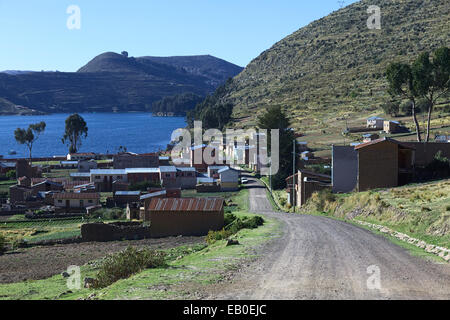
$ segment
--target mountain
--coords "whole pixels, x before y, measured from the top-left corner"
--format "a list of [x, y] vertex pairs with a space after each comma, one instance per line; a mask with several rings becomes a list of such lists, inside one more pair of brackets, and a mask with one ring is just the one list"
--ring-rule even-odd
[[0, 104], [0, 114], [4, 114], [14, 112], [10, 105], [16, 105], [42, 112], [109, 112], [150, 111], [153, 103], [167, 97], [187, 93], [204, 96], [212, 92], [229, 77], [237, 75], [243, 68], [220, 59], [209, 56], [155, 58], [151, 57], [134, 58], [121, 54], [107, 52], [96, 57], [76, 72], [29, 72], [0, 73], [0, 98], [5, 102]]
[[[220, 89], [220, 94], [215, 94], [216, 105], [233, 104], [234, 125], [242, 127], [253, 125], [257, 115], [271, 105], [279, 105], [286, 109], [296, 129], [302, 132], [334, 124], [339, 117], [355, 117], [380, 111], [380, 106], [387, 97], [385, 75], [387, 64], [393, 61], [410, 61], [423, 51], [431, 51], [441, 46], [449, 46], [450, 34], [450, 5], [448, 0], [362, 0], [339, 10], [302, 28], [279, 42], [256, 58], [237, 76]], [[381, 30], [367, 28], [367, 21], [370, 15], [367, 10], [372, 4], [381, 7]]]

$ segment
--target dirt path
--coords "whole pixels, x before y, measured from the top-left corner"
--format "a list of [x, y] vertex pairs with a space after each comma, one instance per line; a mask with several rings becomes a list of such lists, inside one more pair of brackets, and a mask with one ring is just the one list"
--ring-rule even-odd
[[[266, 191], [254, 179], [249, 182], [251, 211], [281, 220], [283, 235], [260, 249], [261, 257], [243, 270], [228, 284], [221, 284], [209, 298], [214, 299], [255, 299], [259, 300], [270, 299], [450, 299], [450, 265], [433, 263], [410, 255], [406, 250], [392, 243], [385, 238], [350, 224], [323, 217], [273, 212], [270, 204], [266, 197]], [[368, 279], [374, 280], [375, 274], [367, 272], [369, 267], [379, 272], [381, 289], [376, 288], [376, 282], [370, 281], [368, 286]]]

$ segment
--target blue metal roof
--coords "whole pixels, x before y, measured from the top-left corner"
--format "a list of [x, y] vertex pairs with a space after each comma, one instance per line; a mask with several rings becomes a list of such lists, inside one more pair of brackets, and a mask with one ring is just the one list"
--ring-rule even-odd
[[7, 168], [14, 168], [16, 167], [16, 163], [12, 162], [0, 162], [0, 167]]
[[88, 172], [76, 172], [74, 173], [70, 173], [70, 176], [73, 177], [90, 177], [90, 173]]
[[130, 173], [159, 173], [159, 168], [126, 168], [128, 169], [124, 169], [127, 174]]
[[90, 170], [90, 172], [91, 175], [124, 175], [126, 174], [126, 170], [124, 169], [94, 169]]
[[142, 193], [139, 191], [118, 191], [114, 194], [118, 196], [129, 196], [131, 195], [138, 196]]
[[225, 167], [227, 168], [224, 168], [218, 171], [219, 174], [230, 170], [233, 171], [239, 171], [237, 170], [229, 167]]
[[161, 166], [160, 168], [159, 166], [160, 172], [176, 172], [177, 170], [178, 169], [174, 166]]
[[176, 170], [180, 171], [189, 172], [195, 172], [196, 170], [196, 168], [192, 167], [176, 167]]

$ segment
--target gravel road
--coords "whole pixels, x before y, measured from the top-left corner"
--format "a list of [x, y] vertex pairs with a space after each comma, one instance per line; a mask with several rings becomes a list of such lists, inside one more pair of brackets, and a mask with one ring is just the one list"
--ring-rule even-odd
[[445, 262], [441, 264], [427, 261], [410, 255], [408, 251], [392, 243], [385, 238], [369, 231], [347, 223], [324, 217], [273, 212], [272, 208], [266, 196], [266, 190], [256, 181], [249, 177], [250, 199], [250, 211], [280, 220], [282, 227], [282, 235], [259, 249], [261, 257], [238, 273], [231, 283], [222, 285], [211, 298], [216, 299], [288, 300], [295, 299], [450, 299], [450, 265]]

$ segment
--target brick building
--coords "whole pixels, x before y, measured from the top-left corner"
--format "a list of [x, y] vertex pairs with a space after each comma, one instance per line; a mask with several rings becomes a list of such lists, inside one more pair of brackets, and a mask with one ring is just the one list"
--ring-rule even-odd
[[121, 153], [113, 156], [113, 163], [114, 169], [138, 168], [155, 168], [159, 167], [159, 155], [155, 153], [142, 154], [138, 154], [128, 152], [124, 153]]
[[224, 198], [181, 198], [175, 199], [161, 198], [157, 198], [151, 200], [145, 210], [143, 217], [145, 221], [151, 221], [151, 236], [156, 238], [174, 236], [204, 236], [211, 230], [215, 231], [220, 230], [224, 227]]

